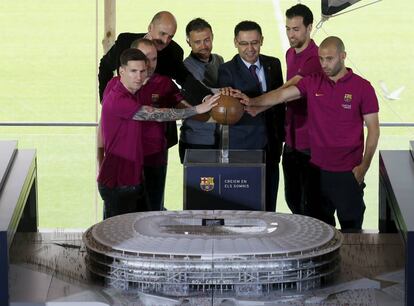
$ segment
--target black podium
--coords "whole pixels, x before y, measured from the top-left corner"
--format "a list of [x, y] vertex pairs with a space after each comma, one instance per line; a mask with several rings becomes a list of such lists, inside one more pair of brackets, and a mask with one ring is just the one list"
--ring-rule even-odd
[[0, 141], [0, 305], [9, 305], [9, 250], [16, 232], [37, 232], [38, 228], [37, 197], [37, 172], [36, 151], [31, 149], [22, 150], [17, 148], [17, 141]]
[[414, 291], [412, 290], [414, 283], [414, 264], [413, 260], [414, 254], [414, 207], [413, 203], [414, 199], [414, 141], [410, 141], [410, 150], [380, 150], [379, 155], [379, 231], [382, 233], [395, 232], [399, 232], [403, 239], [405, 247], [405, 305], [414, 305]]
[[227, 210], [265, 210], [265, 153], [261, 150], [228, 150], [226, 158], [226, 162], [223, 162], [223, 150], [197, 150], [191, 149], [186, 151], [184, 162], [184, 209], [201, 209], [210, 210], [214, 209]]

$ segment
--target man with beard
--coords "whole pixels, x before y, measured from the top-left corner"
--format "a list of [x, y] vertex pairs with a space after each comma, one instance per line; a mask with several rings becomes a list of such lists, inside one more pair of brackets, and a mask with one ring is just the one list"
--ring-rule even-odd
[[[235, 92], [233, 95], [240, 98], [242, 103], [250, 107], [268, 105], [273, 105], [306, 97], [308, 106], [308, 117], [309, 139], [311, 154], [311, 162], [319, 168], [318, 183], [320, 187], [322, 212], [321, 219], [331, 225], [335, 225], [334, 215], [336, 210], [342, 230], [347, 231], [361, 230], [365, 208], [363, 197], [364, 179], [376, 149], [379, 137], [378, 101], [373, 88], [370, 83], [345, 66], [346, 54], [344, 44], [340, 38], [332, 36], [325, 39], [320, 45], [318, 53], [323, 73], [317, 73], [304, 77], [295, 85], [282, 89], [271, 91], [259, 97], [251, 98], [244, 94]], [[364, 122], [367, 128], [367, 135], [364, 148]]]
[[[285, 142], [282, 159], [282, 163], [284, 176], [285, 194], [285, 199], [292, 213], [308, 215], [318, 218], [318, 204], [319, 206], [318, 187], [313, 184], [317, 181], [312, 179], [312, 175], [316, 175], [315, 170], [310, 163], [310, 154], [307, 118], [307, 105], [303, 98], [286, 104], [285, 130]], [[287, 50], [286, 54], [287, 72], [287, 81], [283, 88], [296, 84], [302, 77], [318, 72], [322, 71], [319, 60], [318, 53], [318, 47], [310, 37], [312, 29], [313, 19], [313, 15], [310, 9], [306, 6], [302, 4], [298, 4], [286, 10], [286, 32], [291, 48]]]
[[[143, 170], [145, 186], [151, 210], [156, 211], [164, 210], [164, 195], [168, 157], [168, 150], [164, 133], [167, 122], [146, 121], [142, 122], [143, 129], [142, 140], [145, 145], [143, 148], [144, 155]], [[148, 66], [147, 65], [148, 80], [145, 86], [145, 92], [149, 96], [142, 100], [142, 104], [159, 108], [185, 108], [191, 106], [184, 101], [179, 89], [171, 79], [165, 76], [154, 73], [157, 65], [157, 50], [153, 41], [145, 38], [141, 38], [136, 40], [131, 44], [131, 48], [140, 50], [147, 58]], [[107, 85], [104, 92], [104, 96], [117, 82], [120, 77], [114, 77]], [[103, 157], [103, 148], [102, 141], [98, 141], [98, 152], [101, 152], [99, 159], [99, 164], [101, 164]]]
[[104, 201], [104, 219], [121, 214], [148, 210], [148, 208], [143, 186], [142, 166], [147, 144], [144, 142], [142, 121], [168, 121], [182, 119], [209, 111], [216, 103], [218, 95], [206, 99], [204, 103], [184, 109], [158, 108], [150, 106], [151, 102], [146, 100], [151, 99], [152, 87], [148, 80], [148, 58], [139, 50], [131, 48], [123, 51], [120, 58], [121, 64], [118, 77], [113, 78], [105, 91], [102, 108], [100, 131], [102, 132], [104, 151], [103, 159], [100, 165], [98, 179], [98, 188], [101, 196]]
[[[191, 54], [184, 60], [184, 64], [189, 71], [193, 74], [196, 79], [203, 83], [206, 87], [213, 88], [217, 88], [218, 66], [224, 62], [222, 56], [212, 53], [213, 43], [213, 34], [211, 26], [208, 22], [200, 18], [196, 18], [189, 22], [186, 27], [186, 32], [187, 42], [191, 48]], [[205, 122], [195, 119], [189, 118], [184, 120], [180, 132], [179, 151], [181, 163], [183, 163], [186, 149], [218, 149], [218, 139], [217, 124], [209, 122]], [[206, 115], [204, 119], [208, 121], [208, 115]]]
[[[148, 33], [121, 33], [111, 48], [102, 58], [100, 62], [98, 75], [100, 100], [102, 101], [104, 91], [107, 84], [112, 78], [115, 72], [120, 66], [120, 55], [126, 49], [130, 48], [132, 42], [137, 39], [145, 37], [153, 41], [157, 50], [158, 63], [155, 72], [169, 77], [173, 79], [182, 86], [182, 92], [187, 101], [191, 104], [195, 105], [212, 92], [196, 80], [193, 76], [185, 67], [183, 63], [183, 49], [173, 40], [177, 27], [177, 23], [173, 14], [167, 11], [161, 11], [154, 15], [148, 27]], [[175, 122], [169, 124], [166, 133], [169, 148], [178, 142]]]
[[130, 48], [132, 42], [137, 39], [145, 37], [153, 41], [157, 49], [158, 63], [155, 71], [161, 75], [165, 75], [175, 80], [183, 87], [182, 89], [186, 96], [187, 101], [198, 103], [211, 92], [193, 77], [183, 64], [183, 49], [173, 40], [177, 27], [177, 23], [173, 14], [167, 11], [161, 11], [154, 15], [148, 27], [148, 32], [136, 34], [134, 33], [121, 33], [111, 48], [102, 58], [100, 62], [98, 78], [99, 80], [99, 90], [101, 101], [107, 83], [112, 79], [115, 70], [119, 69], [120, 63], [120, 55], [123, 50]]

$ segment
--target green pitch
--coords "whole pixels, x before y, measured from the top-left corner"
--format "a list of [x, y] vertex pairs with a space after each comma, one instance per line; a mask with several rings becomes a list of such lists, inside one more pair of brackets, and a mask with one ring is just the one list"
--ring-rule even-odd
[[[103, 36], [103, 1], [59, 1], [43, 0], [19, 1], [4, 0], [0, 4], [0, 25], [2, 29], [0, 89], [0, 122], [24, 121], [35, 122], [96, 122], [100, 110], [96, 105], [96, 83], [97, 65], [102, 55], [101, 41]], [[380, 102], [380, 118], [382, 122], [414, 122], [414, 112], [410, 104], [414, 97], [411, 84], [414, 65], [411, 59], [414, 51], [410, 18], [414, 3], [408, 0], [401, 4], [384, 0], [376, 4], [326, 21], [313, 37], [318, 44], [328, 35], [337, 35], [344, 40], [348, 54], [347, 65], [357, 73], [368, 79], [376, 89]], [[40, 226], [44, 228], [84, 228], [100, 220], [102, 213], [100, 199], [96, 192], [95, 139], [95, 128], [88, 127], [0, 127], [0, 139], [17, 139], [21, 148], [36, 148], [38, 156], [38, 174]], [[245, 19], [257, 21], [261, 25], [265, 38], [262, 53], [278, 57], [284, 64], [284, 51], [282, 47], [284, 36], [284, 11], [298, 1], [243, 0], [237, 1], [165, 1], [148, 2], [125, 0], [117, 2], [117, 32], [145, 32], [149, 21], [156, 11], [169, 10], [177, 16], [178, 27], [175, 39], [188, 55], [189, 49], [185, 41], [185, 26], [192, 18], [201, 17], [209, 21], [214, 28], [214, 51], [229, 60], [236, 52], [233, 42], [233, 29], [236, 23]], [[170, 158], [166, 191], [166, 205], [168, 209], [182, 209], [182, 167], [179, 160], [176, 146], [170, 152]], [[367, 186], [365, 197], [367, 206], [364, 229], [377, 229], [378, 197], [378, 160], [376, 156], [366, 179]], [[414, 138], [414, 128], [382, 128], [379, 149], [408, 149], [408, 140]], [[391, 90], [403, 85], [407, 87], [398, 101], [389, 101], [384, 99], [378, 84], [380, 80], [384, 80]], [[283, 198], [283, 180], [279, 187], [277, 212], [289, 212]], [[320, 19], [320, 1], [300, 1], [313, 9], [316, 24]]]

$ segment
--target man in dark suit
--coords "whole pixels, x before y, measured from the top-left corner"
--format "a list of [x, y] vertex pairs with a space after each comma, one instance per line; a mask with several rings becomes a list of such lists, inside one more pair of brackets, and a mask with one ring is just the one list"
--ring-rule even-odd
[[[219, 67], [218, 87], [231, 87], [240, 90], [250, 97], [255, 97], [263, 93], [280, 87], [283, 83], [283, 79], [280, 61], [276, 58], [260, 54], [260, 48], [263, 42], [261, 27], [254, 21], [244, 21], [236, 25], [234, 32], [234, 43], [239, 52], [232, 59]], [[229, 148], [251, 150], [258, 149], [266, 151], [266, 211], [275, 211], [279, 177], [279, 171], [278, 167], [284, 138], [284, 116], [285, 110], [283, 104], [269, 109], [254, 116], [246, 112], [238, 123], [229, 127]]]
[[[107, 84], [114, 75], [114, 71], [120, 67], [120, 56], [123, 51], [131, 47], [131, 43], [140, 38], [144, 37], [153, 41], [157, 49], [158, 62], [156, 68], [155, 73], [167, 76], [175, 80], [181, 85], [183, 94], [186, 100], [191, 104], [195, 105], [201, 102], [207, 95], [211, 94], [210, 90], [208, 89], [198, 81], [194, 77], [186, 68], [183, 63], [183, 49], [173, 40], [177, 27], [176, 19], [170, 12], [162, 11], [155, 14], [149, 25], [147, 33], [121, 33], [111, 48], [102, 58], [100, 62], [98, 78], [99, 80], [99, 90], [100, 100], [102, 101], [104, 91]], [[168, 143], [168, 147], [170, 147], [178, 142], [177, 133], [175, 122], [168, 124], [166, 135]]]

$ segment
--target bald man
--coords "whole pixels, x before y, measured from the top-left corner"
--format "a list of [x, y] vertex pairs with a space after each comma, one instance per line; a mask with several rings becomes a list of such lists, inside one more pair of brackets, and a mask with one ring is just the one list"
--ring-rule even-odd
[[[167, 76], [175, 80], [182, 88], [182, 92], [188, 103], [196, 105], [212, 92], [208, 89], [197, 80], [194, 77], [186, 68], [183, 63], [184, 51], [173, 39], [177, 28], [177, 23], [173, 14], [167, 11], [161, 11], [154, 15], [148, 27], [148, 33], [121, 33], [111, 48], [102, 58], [100, 62], [98, 75], [100, 100], [102, 101], [104, 91], [107, 84], [114, 75], [114, 71], [119, 69], [120, 65], [120, 56], [123, 51], [131, 47], [131, 43], [140, 38], [144, 37], [152, 40], [157, 48], [157, 56], [158, 62], [155, 71], [156, 73]], [[167, 132], [168, 147], [170, 147], [178, 142], [176, 126], [174, 121], [173, 126], [169, 125]]]
[[[233, 93], [237, 97], [241, 98], [241, 102], [249, 107], [273, 105], [298, 99], [302, 97], [307, 98], [308, 108], [308, 119], [311, 155], [311, 162], [319, 168], [319, 187], [322, 199], [320, 219], [335, 226], [335, 210], [343, 231], [361, 230], [365, 208], [363, 199], [364, 179], [376, 149], [379, 137], [378, 101], [374, 89], [368, 81], [353, 73], [352, 69], [345, 67], [346, 54], [344, 44], [340, 38], [332, 36], [325, 39], [320, 45], [318, 52], [321, 65], [323, 72], [304, 77], [296, 85], [281, 89], [272, 91], [256, 98], [249, 98], [241, 93]], [[367, 128], [367, 135], [364, 149], [364, 122]]]

